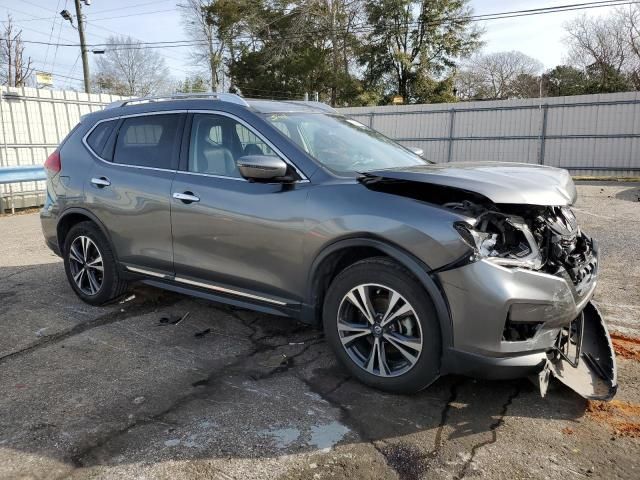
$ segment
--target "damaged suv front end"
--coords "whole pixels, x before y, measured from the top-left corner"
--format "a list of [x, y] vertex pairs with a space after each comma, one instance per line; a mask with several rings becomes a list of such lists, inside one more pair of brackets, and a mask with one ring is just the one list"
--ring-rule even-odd
[[586, 398], [608, 399], [614, 396], [617, 388], [615, 358], [607, 329], [592, 301], [598, 278], [598, 244], [581, 230], [570, 207], [576, 199], [575, 185], [565, 170], [521, 164], [480, 163], [433, 165], [368, 173], [362, 181], [373, 189], [407, 196], [437, 204], [460, 215], [453, 227], [470, 249], [461, 259], [434, 271], [448, 304], [454, 335], [453, 350], [444, 353], [443, 366], [448, 371], [492, 378], [508, 378], [539, 372], [541, 395], [545, 394], [551, 374]]

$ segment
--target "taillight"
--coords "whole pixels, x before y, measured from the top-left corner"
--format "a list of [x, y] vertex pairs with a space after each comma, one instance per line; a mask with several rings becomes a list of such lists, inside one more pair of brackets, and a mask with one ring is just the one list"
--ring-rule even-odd
[[61, 159], [59, 151], [55, 150], [47, 159], [44, 164], [44, 168], [53, 173], [58, 173], [61, 169]]

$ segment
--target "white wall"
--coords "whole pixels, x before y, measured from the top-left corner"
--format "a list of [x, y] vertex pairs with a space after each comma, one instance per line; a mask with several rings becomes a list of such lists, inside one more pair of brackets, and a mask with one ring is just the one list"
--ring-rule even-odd
[[[0, 166], [41, 165], [64, 137], [78, 122], [82, 115], [101, 109], [107, 104], [122, 97], [105, 94], [88, 94], [71, 91], [59, 91], [43, 89], [0, 87]], [[40, 205], [43, 201], [45, 187], [44, 182], [24, 182], [8, 185], [0, 185], [0, 193], [3, 197], [3, 207], [10, 203], [9, 196], [13, 191], [13, 200], [16, 208]], [[16, 96], [8, 98], [11, 94]]]

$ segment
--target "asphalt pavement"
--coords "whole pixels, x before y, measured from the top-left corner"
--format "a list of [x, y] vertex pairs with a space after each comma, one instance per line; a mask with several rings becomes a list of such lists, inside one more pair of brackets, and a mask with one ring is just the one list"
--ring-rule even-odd
[[320, 331], [288, 319], [236, 309], [146, 287], [134, 287], [123, 302], [97, 309], [80, 302], [67, 283], [61, 261], [44, 246], [37, 214], [0, 216], [0, 478], [129, 479], [133, 478], [306, 479], [459, 479], [463, 478], [528, 479], [640, 478], [640, 357], [635, 355], [640, 328], [640, 183], [583, 183], [575, 210], [583, 229], [598, 239], [601, 250], [601, 278], [595, 298], [610, 328], [621, 335], [616, 341], [620, 389], [614, 403], [587, 402], [555, 381], [544, 400], [529, 379], [496, 382], [446, 376], [418, 395], [404, 396], [387, 394], [362, 386], [336, 363]]

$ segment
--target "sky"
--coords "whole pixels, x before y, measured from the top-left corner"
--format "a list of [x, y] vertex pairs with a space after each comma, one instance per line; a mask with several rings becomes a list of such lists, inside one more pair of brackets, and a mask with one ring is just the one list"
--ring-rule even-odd
[[[179, 0], [92, 0], [91, 5], [83, 7], [87, 22], [87, 43], [104, 43], [110, 35], [128, 35], [145, 42], [180, 40], [186, 39], [178, 6]], [[541, 61], [545, 68], [551, 68], [563, 62], [566, 55], [563, 24], [580, 14], [591, 16], [607, 15], [613, 11], [613, 7], [604, 7], [577, 12], [573, 11], [526, 17], [479, 22], [484, 29], [484, 52], [518, 50]], [[78, 33], [69, 23], [60, 17], [59, 12], [65, 8], [75, 15], [74, 0], [0, 0], [0, 18], [6, 21], [6, 15], [10, 13], [18, 27], [22, 28], [24, 40], [58, 43], [78, 43]], [[32, 57], [37, 70], [53, 72], [55, 88], [69, 88], [82, 89], [82, 66], [78, 47], [49, 47], [41, 45], [27, 45], [25, 54]], [[579, 3], [586, 0], [472, 0], [471, 4], [475, 14], [483, 14]], [[164, 57], [173, 77], [180, 81], [197, 70], [191, 63], [188, 47], [157, 49]]]

